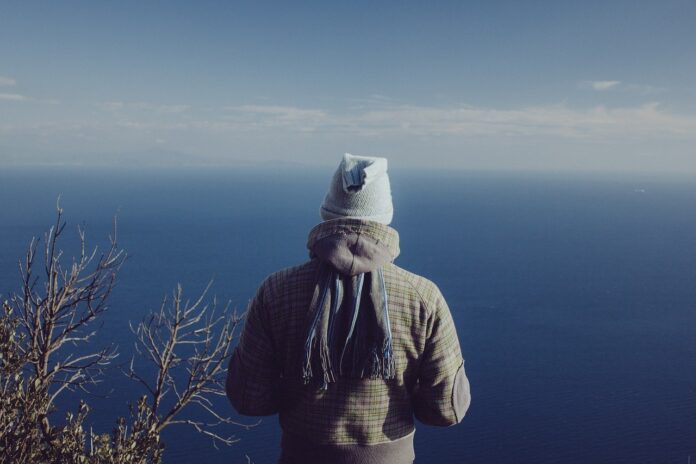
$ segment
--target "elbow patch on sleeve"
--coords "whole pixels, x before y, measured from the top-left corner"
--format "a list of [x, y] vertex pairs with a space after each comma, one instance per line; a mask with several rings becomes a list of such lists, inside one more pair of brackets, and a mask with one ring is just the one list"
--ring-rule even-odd
[[470, 391], [470, 385], [465, 373], [464, 366], [464, 362], [462, 362], [455, 376], [452, 394], [452, 408], [455, 414], [456, 422], [458, 423], [462, 421], [469, 407], [471, 398]]

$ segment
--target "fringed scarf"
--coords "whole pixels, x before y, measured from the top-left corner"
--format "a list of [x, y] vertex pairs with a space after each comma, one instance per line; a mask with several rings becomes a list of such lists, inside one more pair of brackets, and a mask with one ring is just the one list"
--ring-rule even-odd
[[[388, 300], [382, 265], [391, 260], [398, 251], [398, 240], [391, 250], [383, 243], [365, 234], [347, 232], [343, 230], [339, 233], [326, 235], [311, 246], [313, 256], [319, 259], [315, 288], [308, 313], [306, 337], [302, 359], [302, 377], [305, 384], [316, 383], [324, 390], [339, 377], [382, 379], [393, 379], [396, 375], [388, 307]], [[391, 228], [390, 233], [397, 235]]]
[[343, 281], [340, 274], [327, 263], [321, 263], [319, 267], [318, 278], [310, 308], [311, 317], [304, 349], [302, 377], [305, 384], [310, 384], [318, 373], [322, 389], [328, 388], [328, 384], [336, 381], [337, 376], [346, 376], [354, 378], [391, 379], [395, 376], [391, 331], [388, 309], [388, 301], [382, 268], [366, 273], [362, 273], [351, 277], [352, 289], [349, 303], [348, 332], [342, 341], [337, 330], [339, 311], [342, 307], [345, 293]]

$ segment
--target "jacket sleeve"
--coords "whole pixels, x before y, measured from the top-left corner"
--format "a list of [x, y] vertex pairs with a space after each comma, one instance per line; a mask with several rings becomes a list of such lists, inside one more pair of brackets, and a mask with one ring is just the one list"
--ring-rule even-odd
[[460, 423], [469, 407], [471, 397], [469, 383], [464, 370], [464, 363], [454, 323], [449, 309], [441, 293], [437, 289], [436, 305], [429, 317], [426, 328], [426, 342], [419, 368], [418, 382], [413, 400], [414, 414], [419, 421], [427, 425], [448, 426]]
[[246, 321], [239, 342], [232, 355], [228, 369], [226, 385], [227, 396], [235, 409], [239, 414], [252, 416], [263, 416], [277, 414], [279, 405], [278, 390], [280, 375], [276, 362], [274, 346], [268, 328], [267, 319], [268, 315], [264, 307], [263, 290], [263, 284], [250, 304], [246, 316]]

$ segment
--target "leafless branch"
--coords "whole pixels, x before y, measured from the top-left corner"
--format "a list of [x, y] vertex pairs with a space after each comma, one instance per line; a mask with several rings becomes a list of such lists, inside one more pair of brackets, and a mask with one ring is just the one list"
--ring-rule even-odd
[[[136, 351], [147, 361], [155, 366], [156, 371], [152, 378], [146, 379], [134, 369], [133, 359], [123, 371], [130, 378], [144, 386], [150, 396], [152, 412], [157, 418], [156, 430], [159, 432], [169, 425], [180, 424], [191, 426], [199, 432], [213, 439], [214, 443], [229, 445], [237, 441], [234, 437], [221, 434], [214, 430], [217, 426], [234, 425], [249, 428], [257, 424], [241, 424], [230, 417], [219, 413], [213, 407], [210, 398], [224, 396], [224, 381], [227, 363], [241, 318], [236, 312], [231, 312], [229, 302], [220, 312], [215, 298], [209, 303], [204, 302], [211, 285], [211, 281], [195, 301], [184, 300], [182, 287], [178, 285], [169, 298], [165, 297], [158, 311], [148, 315], [136, 326], [130, 325], [136, 340]], [[181, 417], [181, 412], [195, 404], [213, 420], [209, 421], [198, 421]]]
[[[97, 323], [109, 306], [109, 299], [126, 254], [117, 244], [117, 224], [115, 219], [107, 246], [87, 248], [85, 228], [77, 227], [79, 245], [76, 256], [67, 264], [61, 246], [66, 224], [58, 201], [55, 223], [40, 240], [32, 239], [18, 266], [21, 281], [19, 291], [3, 301], [0, 314], [0, 462], [80, 462], [153, 464], [162, 462], [163, 448], [160, 432], [169, 425], [185, 425], [212, 439], [213, 444], [231, 445], [237, 441], [226, 426], [253, 427], [259, 423], [242, 424], [219, 412], [214, 401], [224, 396], [225, 372], [241, 317], [230, 310], [230, 304], [219, 310], [216, 299], [206, 301], [210, 283], [195, 301], [184, 300], [181, 285], [177, 286], [170, 298], [164, 298], [158, 310], [130, 327], [135, 337], [135, 354], [121, 370], [147, 392], [131, 409], [130, 421], [120, 417], [112, 434], [97, 434], [82, 425], [90, 408], [82, 401], [78, 413], [67, 412], [63, 424], [50, 424], [48, 418], [59, 398], [67, 391], [85, 391], [104, 380], [104, 371], [118, 355], [115, 345], [95, 349], [92, 345], [100, 328]], [[137, 371], [136, 355], [155, 368], [152, 375]]]
[[24, 334], [26, 343], [20, 348], [26, 352], [28, 364], [34, 374], [37, 387], [52, 391], [49, 397], [49, 408], [63, 391], [77, 388], [84, 389], [97, 383], [105, 367], [110, 364], [117, 355], [116, 347], [112, 346], [78, 355], [66, 353], [60, 349], [67, 345], [86, 344], [97, 332], [89, 329], [98, 316], [108, 309], [107, 301], [115, 285], [117, 274], [126, 257], [125, 252], [117, 245], [116, 220], [106, 248], [100, 255], [96, 247], [87, 253], [85, 231], [78, 226], [79, 253], [66, 268], [62, 263], [63, 252], [59, 245], [66, 226], [58, 200], [55, 223], [44, 236], [42, 275], [35, 275], [39, 239], [33, 238], [30, 242], [25, 257], [18, 263], [22, 283], [20, 293], [12, 295], [6, 304], [18, 315], [20, 323], [18, 330]]

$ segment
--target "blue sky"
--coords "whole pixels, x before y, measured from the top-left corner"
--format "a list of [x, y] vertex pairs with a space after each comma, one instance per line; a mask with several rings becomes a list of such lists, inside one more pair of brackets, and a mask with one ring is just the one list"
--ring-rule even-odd
[[544, 169], [696, 171], [696, 1], [635, 1], [327, 2], [68, 2], [0, 1], [0, 166], [23, 164], [146, 165], [155, 166], [289, 164], [334, 165], [344, 152], [387, 156], [394, 166], [460, 169]]

